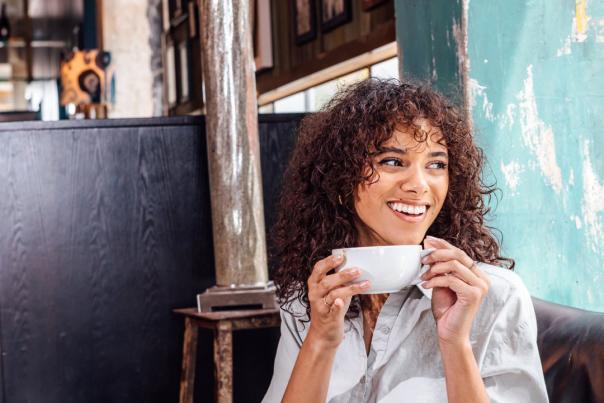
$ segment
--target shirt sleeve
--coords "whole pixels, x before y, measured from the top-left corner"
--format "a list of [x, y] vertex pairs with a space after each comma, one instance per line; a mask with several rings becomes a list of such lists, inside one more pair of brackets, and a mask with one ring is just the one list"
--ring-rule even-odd
[[[280, 329], [281, 333], [275, 358], [273, 375], [268, 389], [261, 403], [276, 403], [281, 402], [303, 341], [301, 334], [297, 330], [299, 326], [296, 319], [292, 314], [283, 310], [283, 307], [280, 312], [281, 320], [281, 324]], [[309, 322], [305, 326], [309, 327]]]
[[487, 344], [481, 372], [488, 395], [493, 403], [547, 403], [548, 399], [541, 362], [537, 345], [537, 326], [535, 314], [531, 299], [528, 291], [518, 276], [509, 272], [510, 285], [509, 292], [489, 330], [490, 334]]

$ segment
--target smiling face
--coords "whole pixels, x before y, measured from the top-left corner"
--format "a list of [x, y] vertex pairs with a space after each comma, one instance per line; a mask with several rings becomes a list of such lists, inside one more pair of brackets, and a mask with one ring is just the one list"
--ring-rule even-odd
[[383, 144], [380, 151], [373, 158], [375, 175], [370, 181], [360, 184], [356, 192], [354, 205], [358, 218], [356, 224], [359, 235], [360, 246], [414, 244], [420, 244], [429, 228], [436, 218], [444, 203], [447, 194], [449, 182], [447, 148], [437, 142], [443, 134], [424, 119], [419, 119], [414, 123], [429, 135], [424, 143], [414, 139], [413, 130], [402, 128], [396, 129], [391, 138]]

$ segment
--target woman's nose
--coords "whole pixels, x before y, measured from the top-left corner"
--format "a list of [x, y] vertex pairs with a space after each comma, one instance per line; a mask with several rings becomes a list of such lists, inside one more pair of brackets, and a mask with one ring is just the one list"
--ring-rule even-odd
[[423, 171], [422, 167], [415, 167], [408, 170], [406, 175], [401, 179], [400, 185], [402, 190], [406, 192], [412, 192], [418, 194], [422, 194], [428, 190], [428, 184], [425, 172]]

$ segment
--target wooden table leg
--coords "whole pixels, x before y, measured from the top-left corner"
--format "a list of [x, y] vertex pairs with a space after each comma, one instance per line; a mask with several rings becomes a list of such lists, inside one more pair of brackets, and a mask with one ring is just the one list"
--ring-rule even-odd
[[214, 330], [214, 359], [215, 381], [215, 385], [216, 403], [233, 403], [233, 387], [232, 383], [233, 379], [232, 354], [232, 330], [231, 323], [227, 321], [220, 321], [216, 330]]
[[194, 390], [195, 372], [196, 368], [197, 346], [198, 328], [191, 318], [185, 318], [185, 331], [183, 345], [183, 356], [180, 386], [180, 390], [179, 403], [193, 403]]

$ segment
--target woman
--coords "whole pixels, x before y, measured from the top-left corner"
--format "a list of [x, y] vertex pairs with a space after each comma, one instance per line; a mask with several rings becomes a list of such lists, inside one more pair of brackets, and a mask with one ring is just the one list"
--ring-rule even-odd
[[[280, 215], [275, 231], [278, 268], [274, 277], [282, 307], [282, 325], [273, 378], [263, 402], [440, 402], [547, 402], [547, 397], [536, 342], [536, 323], [530, 296], [519, 278], [512, 271], [514, 260], [500, 256], [499, 246], [483, 219], [489, 210], [482, 198], [495, 191], [480, 181], [483, 153], [474, 143], [470, 129], [457, 109], [428, 86], [370, 79], [343, 90], [318, 113], [307, 116], [301, 124], [298, 142], [285, 176]], [[420, 284], [389, 295], [361, 295], [371, 284], [350, 284], [359, 274], [359, 270], [332, 272], [342, 261], [329, 254], [333, 248], [381, 245], [422, 244], [435, 250], [423, 262], [431, 267]]]

